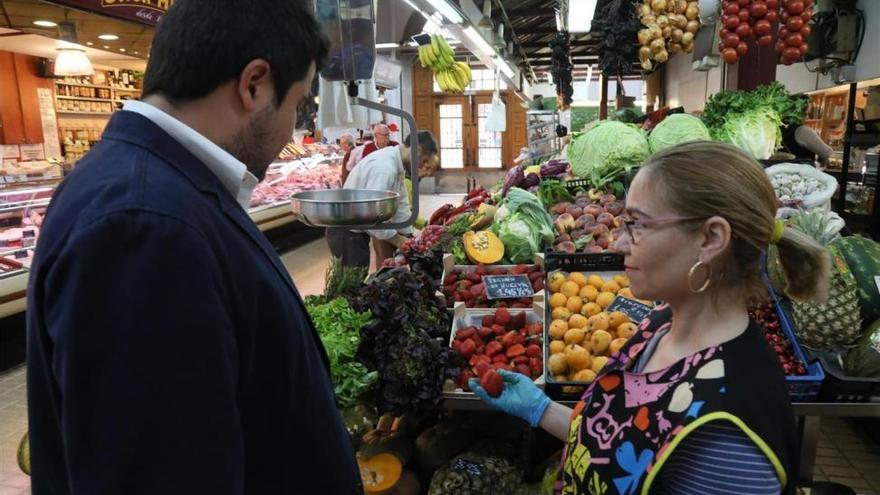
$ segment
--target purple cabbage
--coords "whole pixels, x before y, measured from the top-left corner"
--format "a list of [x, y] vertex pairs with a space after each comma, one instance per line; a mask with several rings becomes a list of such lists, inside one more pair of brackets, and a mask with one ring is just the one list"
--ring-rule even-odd
[[524, 173], [521, 167], [515, 166], [509, 170], [504, 180], [502, 190], [502, 197], [506, 197], [509, 190], [514, 187], [520, 187], [524, 183], [525, 179]]

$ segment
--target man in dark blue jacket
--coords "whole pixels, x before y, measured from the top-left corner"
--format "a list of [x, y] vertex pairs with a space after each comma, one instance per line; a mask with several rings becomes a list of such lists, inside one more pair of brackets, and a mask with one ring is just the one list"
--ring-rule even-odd
[[359, 472], [333, 393], [326, 355], [294, 284], [274, 251], [246, 213], [250, 192], [292, 134], [297, 106], [307, 98], [316, 67], [328, 50], [327, 42], [307, 7], [295, 0], [178, 0], [160, 23], [154, 38], [141, 102], [130, 102], [112, 117], [101, 140], [57, 190], [44, 224], [30, 279], [28, 299], [28, 384], [33, 494], [361, 494]]

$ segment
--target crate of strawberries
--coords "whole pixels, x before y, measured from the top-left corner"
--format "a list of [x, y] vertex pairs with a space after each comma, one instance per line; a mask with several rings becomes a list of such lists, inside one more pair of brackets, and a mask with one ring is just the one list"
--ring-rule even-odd
[[[545, 274], [543, 254], [539, 253], [535, 255], [533, 264], [509, 265], [456, 265], [453, 256], [449, 254], [445, 255], [443, 261], [444, 268], [442, 282], [442, 292], [447, 301], [447, 307], [452, 308], [460, 303], [467, 308], [490, 308], [497, 307], [520, 308], [531, 308], [534, 301], [542, 299], [543, 295]], [[530, 297], [514, 299], [488, 299], [482, 277], [487, 275], [527, 275], [535, 293]]]
[[751, 308], [749, 312], [750, 318], [758, 324], [762, 331], [766, 340], [777, 356], [784, 371], [789, 394], [793, 402], [807, 402], [816, 401], [826, 375], [818, 363], [808, 363], [804, 353], [797, 341], [789, 319], [774, 293], [773, 301]]
[[470, 392], [468, 381], [471, 378], [483, 379], [488, 372], [503, 369], [514, 372], [518, 372], [538, 382], [544, 371], [542, 338], [543, 324], [541, 303], [535, 303], [533, 307], [526, 308], [466, 309], [460, 305], [456, 307], [452, 326], [450, 346], [465, 359], [457, 384], [457, 391]]

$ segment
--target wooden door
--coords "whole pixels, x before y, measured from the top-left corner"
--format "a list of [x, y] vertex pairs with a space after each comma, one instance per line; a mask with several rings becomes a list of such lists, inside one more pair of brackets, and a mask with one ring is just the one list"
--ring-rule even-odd
[[19, 94], [25, 141], [27, 143], [42, 143], [44, 140], [42, 122], [39, 104], [38, 88], [46, 88], [52, 90], [52, 83], [51, 79], [40, 78], [38, 74], [37, 58], [21, 54], [14, 54], [15, 71], [19, 88]]
[[470, 143], [473, 139], [470, 123], [470, 105], [467, 97], [445, 97], [436, 104], [434, 129], [438, 130], [435, 134], [440, 150], [440, 165], [444, 170], [468, 168], [472, 162]]
[[24, 123], [22, 118], [21, 105], [15, 67], [14, 54], [10, 52], [0, 51], [0, 141], [4, 144], [20, 144], [26, 142]]
[[487, 131], [485, 127], [492, 103], [492, 95], [478, 95], [473, 98], [471, 108], [471, 119], [472, 139], [469, 144], [472, 154], [476, 159], [470, 165], [482, 169], [502, 169], [505, 161], [504, 144], [503, 134], [507, 133]]

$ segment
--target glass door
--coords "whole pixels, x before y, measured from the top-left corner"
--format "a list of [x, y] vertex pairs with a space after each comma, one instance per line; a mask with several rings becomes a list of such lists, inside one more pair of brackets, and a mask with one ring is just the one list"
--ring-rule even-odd
[[479, 168], [500, 168], [503, 166], [502, 161], [502, 132], [488, 132], [485, 127], [491, 106], [491, 96], [478, 96], [475, 101], [477, 126], [477, 131], [473, 145], [477, 162], [473, 164]]
[[447, 97], [438, 105], [439, 127], [440, 167], [447, 169], [463, 169], [466, 164], [466, 134], [465, 130], [466, 120], [469, 116], [469, 106], [466, 98], [451, 98]]

